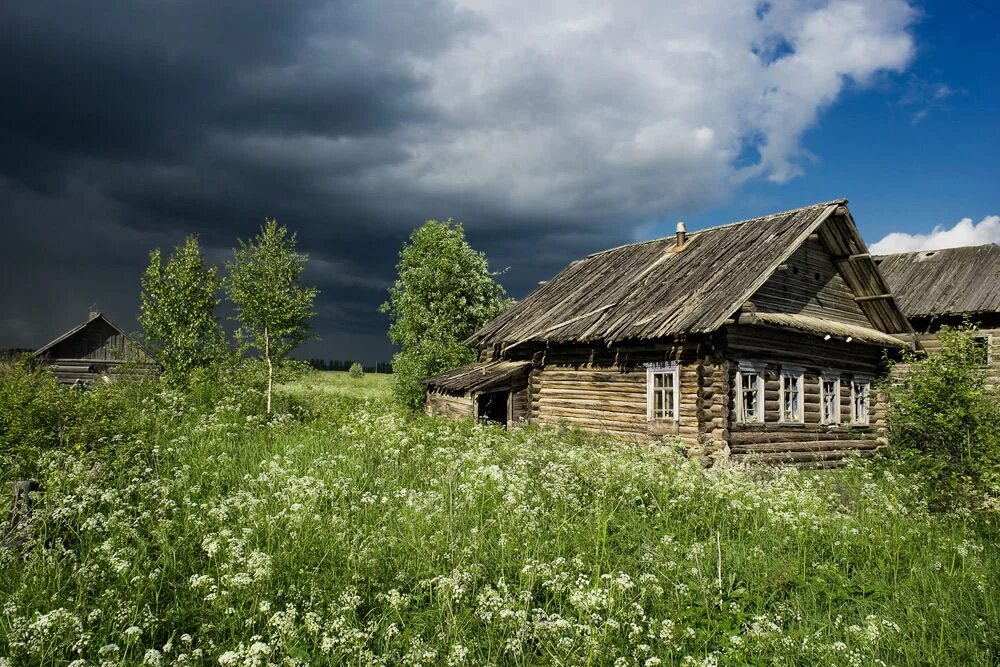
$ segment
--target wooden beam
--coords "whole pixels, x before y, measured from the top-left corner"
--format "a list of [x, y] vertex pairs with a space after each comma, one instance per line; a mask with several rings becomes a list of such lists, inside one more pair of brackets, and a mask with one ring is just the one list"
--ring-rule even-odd
[[849, 262], [854, 262], [872, 259], [871, 253], [860, 253], [846, 256], [834, 257], [833, 260], [838, 263]]
[[857, 296], [853, 298], [857, 302], [865, 302], [884, 299], [891, 299], [895, 296], [891, 294], [877, 294], [879, 295]]

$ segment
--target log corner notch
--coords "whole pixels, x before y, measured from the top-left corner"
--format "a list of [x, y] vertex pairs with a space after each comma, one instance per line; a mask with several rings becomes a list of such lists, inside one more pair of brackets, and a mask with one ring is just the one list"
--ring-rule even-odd
[[31, 495], [42, 490], [38, 480], [31, 479], [15, 481], [12, 506], [7, 534], [2, 541], [2, 545], [14, 549], [19, 549], [24, 545], [26, 538], [21, 529], [30, 519], [33, 511], [34, 501]]

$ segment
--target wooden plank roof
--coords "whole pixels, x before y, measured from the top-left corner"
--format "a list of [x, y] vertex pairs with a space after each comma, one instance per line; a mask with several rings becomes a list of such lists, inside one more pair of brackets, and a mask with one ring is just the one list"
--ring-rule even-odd
[[521, 374], [526, 374], [532, 365], [530, 361], [522, 361], [518, 362], [502, 360], [472, 363], [422, 380], [422, 383], [441, 389], [453, 391], [480, 392], [502, 387], [509, 386], [516, 377]]
[[70, 338], [79, 332], [93, 325], [95, 322], [102, 321], [134, 344], [148, 359], [148, 361], [155, 361], [153, 355], [143, 344], [136, 340], [102, 313], [100, 312], [94, 312], [89, 315], [87, 320], [66, 332], [37, 350], [32, 354], [37, 357], [40, 357], [60, 343]]
[[885, 255], [877, 258], [880, 271], [888, 283], [904, 313], [910, 317], [971, 314], [1000, 311], [1000, 245], [987, 245]]
[[[743, 305], [810, 235], [821, 231], [820, 236], [837, 261], [840, 272], [855, 294], [872, 298], [859, 304], [877, 329], [889, 333], [913, 331], [905, 317], [884, 293], [888, 291], [856, 228], [844, 200], [834, 200], [691, 233], [682, 248], [675, 248], [675, 236], [609, 249], [572, 263], [556, 276], [477, 332], [470, 340], [483, 344], [501, 343], [509, 347], [528, 341], [614, 341], [652, 339], [688, 333], [707, 333], [718, 329]], [[862, 261], [847, 261], [858, 256], [868, 258]]]
[[910, 341], [870, 328], [842, 322], [800, 314], [786, 313], [754, 312], [741, 314], [737, 322], [741, 324], [787, 327], [823, 336], [828, 334], [844, 338], [848, 338], [894, 348], [911, 347]]

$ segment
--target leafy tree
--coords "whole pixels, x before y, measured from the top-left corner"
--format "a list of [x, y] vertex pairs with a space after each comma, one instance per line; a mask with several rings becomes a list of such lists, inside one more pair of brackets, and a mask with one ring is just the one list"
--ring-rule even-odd
[[364, 377], [364, 368], [359, 362], [355, 362], [350, 365], [349, 372], [350, 377], [357, 379], [360, 379]]
[[184, 384], [193, 369], [210, 366], [224, 350], [225, 336], [215, 312], [219, 302], [217, 295], [220, 285], [216, 267], [207, 265], [196, 237], [192, 235], [176, 248], [164, 266], [160, 249], [150, 252], [150, 263], [141, 279], [141, 311], [140, 320], [147, 344], [153, 349], [158, 362], [163, 366], [167, 379]]
[[227, 265], [230, 274], [226, 283], [230, 298], [235, 305], [240, 325], [237, 335], [243, 347], [259, 350], [266, 364], [267, 370], [266, 395], [266, 410], [269, 415], [272, 409], [272, 395], [275, 366], [284, 362], [291, 351], [309, 337], [309, 320], [314, 315], [313, 304], [319, 290], [302, 285], [301, 279], [308, 257], [296, 251], [296, 234], [289, 235], [287, 229], [272, 219], [266, 221], [255, 238], [248, 242], [239, 241], [240, 247], [235, 250], [233, 261]]
[[904, 359], [905, 364], [893, 373], [896, 381], [890, 384], [887, 420], [893, 453], [916, 461], [934, 479], [933, 490], [939, 499], [950, 500], [996, 485], [1000, 468], [1000, 404], [995, 393], [987, 390], [983, 348], [974, 328], [964, 326], [959, 328], [944, 327], [939, 333], [941, 350], [921, 358], [911, 355]]
[[380, 307], [390, 318], [389, 338], [400, 347], [392, 363], [396, 379], [394, 393], [402, 404], [416, 409], [423, 403], [425, 391], [419, 380], [442, 371], [472, 361], [475, 353], [463, 341], [508, 306], [504, 289], [496, 282], [483, 253], [475, 251], [466, 241], [463, 228], [449, 220], [445, 222], [430, 220], [414, 231], [401, 252], [397, 279], [389, 291], [389, 300]]

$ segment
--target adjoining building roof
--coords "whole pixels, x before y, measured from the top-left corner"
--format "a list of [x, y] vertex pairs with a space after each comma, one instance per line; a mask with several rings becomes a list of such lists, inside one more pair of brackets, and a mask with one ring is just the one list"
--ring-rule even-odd
[[422, 383], [440, 389], [452, 391], [480, 392], [509, 386], [514, 378], [521, 374], [526, 373], [532, 365], [530, 361], [522, 361], [518, 362], [501, 360], [486, 362], [478, 362], [450, 370], [441, 374], [424, 379]]
[[529, 341], [614, 341], [652, 339], [688, 333], [708, 333], [721, 327], [812, 234], [818, 234], [830, 250], [846, 283], [858, 297], [870, 297], [858, 303], [875, 327], [885, 333], [909, 332], [913, 329], [893, 301], [856, 228], [844, 200], [836, 200], [691, 233], [682, 247], [676, 248], [676, 236], [618, 247], [591, 255], [573, 263], [513, 307], [483, 327], [469, 340], [484, 344], [503, 343], [508, 347]]
[[880, 271], [888, 283], [904, 313], [909, 317], [918, 317], [972, 314], [1000, 311], [1000, 245], [987, 245], [885, 255], [877, 259]]

